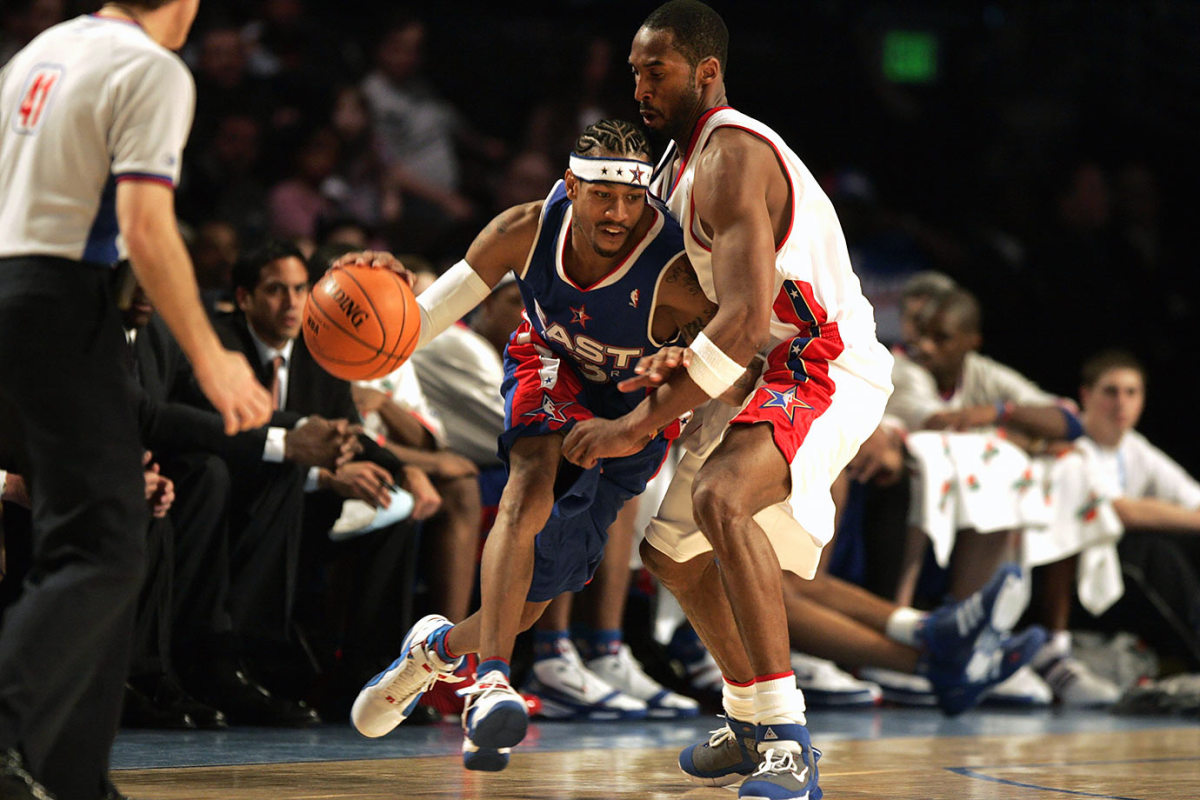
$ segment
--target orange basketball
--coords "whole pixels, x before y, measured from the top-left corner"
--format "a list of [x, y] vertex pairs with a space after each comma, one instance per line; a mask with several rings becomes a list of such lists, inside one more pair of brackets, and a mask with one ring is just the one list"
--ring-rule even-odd
[[406, 281], [390, 269], [350, 266], [330, 268], [310, 290], [304, 311], [302, 328], [306, 345], [318, 364], [334, 376], [347, 380], [369, 380], [390, 374], [404, 362], [416, 347], [420, 330], [420, 315], [414, 294]]

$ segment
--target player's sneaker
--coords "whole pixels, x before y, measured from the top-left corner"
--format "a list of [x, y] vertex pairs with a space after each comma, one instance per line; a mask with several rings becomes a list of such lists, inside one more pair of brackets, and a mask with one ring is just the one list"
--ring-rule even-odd
[[763, 758], [757, 750], [754, 725], [726, 717], [726, 725], [711, 732], [708, 741], [686, 747], [679, 755], [679, 766], [689, 781], [708, 786], [724, 786], [738, 782], [753, 772]]
[[932, 660], [945, 660], [956, 659], [973, 650], [978, 636], [988, 628], [1002, 634], [1012, 630], [1024, 608], [1026, 596], [1020, 568], [1014, 564], [1005, 564], [997, 571], [983, 588], [962, 601], [945, 605], [929, 613], [918, 631], [918, 637]]
[[429, 615], [418, 621], [408, 632], [402, 642], [400, 656], [386, 669], [372, 678], [360, 691], [351, 709], [351, 722], [363, 736], [380, 737], [391, 731], [411, 714], [422, 694], [440, 679], [454, 681], [454, 673], [462, 658], [449, 662], [440, 659], [432, 643], [435, 638], [452, 627], [448, 619], [440, 615]]
[[565, 719], [603, 721], [645, 718], [649, 712], [645, 702], [629, 696], [614, 688], [601, 678], [585, 668], [575, 647], [569, 640], [561, 639], [556, 643], [558, 655], [534, 662], [524, 689], [542, 701], [542, 716], [551, 719]]
[[1013, 673], [1010, 677], [989, 689], [983, 696], [982, 702], [987, 705], [1010, 707], [1041, 707], [1051, 705], [1054, 699], [1054, 693], [1042, 678], [1028, 664]]
[[494, 669], [480, 677], [473, 685], [460, 690], [466, 701], [462, 721], [464, 732], [463, 759], [466, 769], [485, 771], [500, 771], [508, 764], [510, 749], [524, 738], [528, 724], [528, 715], [524, 698], [514, 690], [504, 674]]
[[936, 693], [939, 707], [948, 715], [956, 715], [976, 705], [987, 690], [1008, 678], [1020, 668], [1032, 660], [1048, 638], [1046, 630], [1038, 626], [1031, 626], [1020, 634], [1006, 635], [986, 630], [977, 638], [974, 651], [959, 663], [948, 661], [929, 662], [927, 675]]
[[622, 644], [617, 653], [594, 658], [586, 662], [586, 669], [599, 677], [615, 689], [644, 703], [651, 718], [686, 718], [699, 716], [699, 705], [695, 700], [670, 691], [646, 674], [640, 663], [635, 660], [628, 645]]
[[857, 671], [861, 678], [877, 685], [881, 688], [884, 701], [904, 706], [931, 707], [937, 705], [937, 697], [929, 679], [921, 675], [910, 674], [882, 668], [864, 667]]
[[790, 661], [798, 687], [802, 690], [808, 707], [834, 707], [838, 708], [871, 707], [878, 705], [882, 697], [882, 690], [877, 684], [858, 679], [837, 667], [833, 662], [797, 652], [792, 652]]
[[1121, 696], [1121, 691], [1115, 683], [1097, 674], [1081, 661], [1068, 655], [1040, 666], [1038, 670], [1062, 705], [1080, 708], [1091, 708], [1112, 706]]
[[[738, 793], [739, 800], [820, 800], [823, 792], [820, 788], [817, 763], [821, 756], [820, 751], [812, 746], [806, 726], [797, 724], [758, 725], [757, 737], [762, 754], [762, 761], [754, 772], [743, 782]], [[771, 746], [772, 742], [798, 742], [800, 751]]]

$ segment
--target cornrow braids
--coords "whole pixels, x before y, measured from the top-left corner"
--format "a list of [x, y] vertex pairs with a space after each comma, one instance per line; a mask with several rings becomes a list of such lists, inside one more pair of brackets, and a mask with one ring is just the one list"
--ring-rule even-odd
[[577, 139], [573, 151], [574, 155], [593, 155], [601, 151], [617, 156], [630, 157], [643, 157], [649, 161], [651, 154], [649, 144], [640, 129], [628, 121], [615, 119], [604, 119], [588, 126]]

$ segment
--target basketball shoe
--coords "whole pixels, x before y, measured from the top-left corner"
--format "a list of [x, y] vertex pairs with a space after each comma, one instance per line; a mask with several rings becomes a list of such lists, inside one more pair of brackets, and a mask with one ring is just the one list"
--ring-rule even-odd
[[802, 690], [808, 707], [854, 708], [859, 707], [872, 707], [879, 704], [883, 695], [882, 689], [875, 683], [858, 679], [837, 667], [834, 662], [797, 652], [792, 652], [790, 661], [798, 687]]
[[962, 601], [944, 605], [928, 614], [917, 630], [917, 636], [932, 660], [954, 661], [975, 649], [975, 640], [987, 629], [1003, 634], [1012, 630], [1025, 606], [1025, 593], [1020, 568], [1014, 564], [1006, 564], [1001, 567], [981, 589]]
[[1054, 693], [1044, 680], [1028, 664], [1013, 673], [1010, 677], [988, 690], [981, 699], [983, 703], [990, 706], [1017, 707], [1043, 707], [1051, 705], [1054, 699]]
[[1038, 672], [1053, 691], [1053, 694], [1063, 706], [1079, 708], [1099, 708], [1111, 706], [1121, 698], [1121, 690], [1115, 683], [1097, 674], [1082, 661], [1067, 655], [1037, 666]]
[[[739, 789], [738, 796], [740, 800], [820, 800], [823, 794], [820, 788], [817, 764], [822, 753], [812, 746], [806, 725], [792, 724], [757, 725], [756, 736], [763, 758], [755, 771], [745, 780]], [[794, 746], [786, 747], [773, 746], [781, 742], [799, 744], [798, 752]]]
[[925, 672], [933, 687], [939, 706], [946, 715], [954, 716], [978, 704], [987, 690], [1007, 679], [1023, 666], [1031, 661], [1047, 640], [1047, 632], [1039, 626], [1032, 626], [1018, 634], [1008, 635], [986, 629], [976, 638], [974, 649], [960, 658], [931, 660], [919, 666], [917, 670]]
[[602, 656], [586, 661], [586, 669], [599, 677], [612, 687], [628, 696], [641, 701], [647, 706], [649, 718], [686, 718], [699, 716], [699, 705], [695, 700], [670, 691], [649, 676], [634, 658], [628, 645], [622, 643], [617, 653]]
[[374, 738], [385, 735], [406, 719], [412, 712], [422, 695], [440, 679], [453, 681], [462, 680], [453, 675], [463, 658], [447, 662], [436, 653], [436, 641], [453, 627], [446, 617], [437, 614], [424, 617], [411, 628], [402, 641], [401, 654], [389, 667], [372, 678], [360, 691], [351, 709], [351, 722], [362, 735]]
[[689, 781], [706, 786], [725, 786], [738, 782], [755, 771], [762, 759], [762, 755], [758, 752], [754, 725], [725, 716], [725, 726], [710, 732], [710, 738], [705, 742], [692, 745], [681, 751], [678, 761], [681, 770]]
[[466, 700], [462, 720], [464, 732], [463, 761], [467, 769], [479, 771], [501, 771], [508, 765], [510, 750], [524, 738], [529, 723], [525, 699], [512, 688], [506, 676], [501, 671], [493, 670], [478, 678], [476, 683], [459, 691]]
[[568, 639], [559, 639], [556, 644], [557, 655], [534, 662], [524, 689], [529, 693], [537, 696], [542, 702], [542, 716], [549, 719], [607, 721], [646, 718], [648, 711], [646, 703], [620, 691], [586, 668], [573, 644]]

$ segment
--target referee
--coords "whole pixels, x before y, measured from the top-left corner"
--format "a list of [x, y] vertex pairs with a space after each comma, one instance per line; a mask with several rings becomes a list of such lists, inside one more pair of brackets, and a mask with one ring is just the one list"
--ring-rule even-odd
[[144, 540], [147, 516], [132, 376], [113, 287], [112, 265], [124, 257], [190, 359], [200, 386], [224, 418], [227, 434], [266, 423], [272, 406], [244, 358], [222, 348], [202, 309], [191, 264], [175, 223], [173, 190], [194, 107], [194, 84], [183, 62], [170, 51], [184, 44], [200, 0], [127, 0], [52, 27], [30, 42], [0, 72], [0, 452], [15, 452], [13, 468], [29, 479], [33, 505], [33, 562], [20, 599], [9, 609], [0, 632], [0, 798], [86, 800], [121, 798], [108, 779], [108, 759], [118, 723], [136, 600], [145, 566]]

